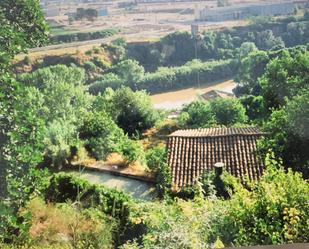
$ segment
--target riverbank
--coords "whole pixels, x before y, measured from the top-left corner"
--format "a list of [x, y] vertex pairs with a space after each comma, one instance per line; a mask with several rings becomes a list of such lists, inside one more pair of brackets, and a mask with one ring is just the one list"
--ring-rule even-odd
[[151, 95], [151, 99], [153, 103], [155, 108], [162, 109], [166, 109], [168, 110], [181, 108], [183, 105], [188, 104], [195, 100], [199, 99], [200, 95], [211, 90], [219, 90], [231, 93], [236, 84], [233, 79], [229, 79], [224, 81], [218, 81], [201, 85], [200, 87], [192, 87], [184, 89], [157, 94]]

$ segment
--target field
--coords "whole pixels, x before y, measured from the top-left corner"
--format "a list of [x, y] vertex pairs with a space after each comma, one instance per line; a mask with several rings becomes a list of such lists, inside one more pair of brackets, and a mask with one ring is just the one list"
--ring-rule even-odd
[[[177, 31], [191, 31], [191, 24], [198, 24], [194, 21], [195, 17], [195, 10], [207, 7], [216, 7], [218, 1], [206, 1], [155, 3], [147, 4], [141, 3], [129, 8], [122, 8], [118, 7], [119, 1], [108, 2], [88, 4], [76, 4], [74, 0], [71, 0], [62, 5], [59, 16], [47, 17], [51, 27], [51, 35], [55, 35], [68, 34], [76, 32], [86, 32], [95, 31], [112, 28], [119, 28], [121, 32], [111, 37], [95, 40], [69, 43], [56, 45], [52, 45], [40, 48], [34, 48], [29, 51], [29, 58], [36, 59], [45, 56], [57, 56], [74, 54], [78, 51], [83, 52], [88, 50], [103, 43], [108, 43], [112, 40], [121, 37], [125, 38], [127, 42], [154, 41], [170, 33]], [[101, 8], [107, 6], [108, 12], [108, 16], [99, 17], [93, 21], [71, 21], [65, 13], [74, 11], [77, 8]], [[198, 22], [200, 31], [209, 30], [214, 30], [239, 26], [243, 26], [248, 24], [248, 20], [237, 20], [239, 21], [211, 22]], [[237, 0], [229, 0], [230, 5], [254, 2], [266, 2], [268, 1]], [[22, 54], [16, 57], [17, 61], [24, 59], [25, 55]], [[56, 8], [52, 4], [44, 8]]]

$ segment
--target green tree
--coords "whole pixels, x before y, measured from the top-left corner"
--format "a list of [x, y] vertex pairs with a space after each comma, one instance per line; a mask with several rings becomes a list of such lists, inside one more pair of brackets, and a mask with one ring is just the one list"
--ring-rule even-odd
[[286, 165], [294, 169], [303, 173], [304, 177], [309, 178], [309, 157], [308, 153], [309, 141], [309, 90], [308, 87], [302, 90], [302, 94], [293, 98], [285, 107], [272, 113], [270, 119], [265, 126], [265, 131], [269, 134], [263, 142], [261, 147], [266, 151], [270, 149], [275, 152], [276, 156], [281, 157]]
[[108, 110], [111, 114], [120, 128], [130, 135], [143, 131], [154, 126], [159, 119], [159, 112], [153, 108], [153, 105], [149, 96], [149, 95], [142, 91], [137, 91], [135, 92], [128, 88], [123, 87], [115, 91], [112, 102], [112, 109]]
[[112, 69], [112, 73], [113, 72], [125, 82], [127, 86], [135, 87], [136, 89], [136, 84], [141, 80], [144, 75], [144, 68], [137, 63], [139, 62], [130, 59], [128, 60], [124, 60], [115, 65]]
[[8, 0], [2, 0], [0, 3], [0, 69], [6, 68], [12, 58], [18, 53], [25, 52], [27, 48], [36, 47], [44, 44], [47, 40], [47, 35], [48, 29], [42, 13], [40, 9], [39, 1], [35, 0], [18, 0], [14, 1]]
[[263, 30], [265, 31], [257, 32], [256, 39], [255, 43], [258, 48], [262, 50], [278, 49], [286, 47], [281, 37], [275, 37], [272, 31], [273, 30]]
[[116, 152], [121, 152], [122, 147], [121, 146], [125, 139], [125, 136], [123, 132], [115, 123], [109, 115], [104, 112], [92, 112], [87, 114], [85, 119], [82, 125], [79, 130], [79, 135], [81, 139], [85, 141], [85, 146], [95, 158], [100, 160], [104, 160], [109, 153]]
[[252, 52], [256, 52], [258, 50], [256, 46], [253, 42], [246, 42], [242, 43], [240, 47], [239, 52], [240, 59], [244, 59], [245, 58]]
[[19, 78], [20, 81], [27, 86], [35, 86], [44, 96], [45, 105], [48, 109], [44, 117], [46, 121], [51, 121], [60, 118], [68, 120], [75, 123], [79, 121], [83, 115], [91, 105], [91, 99], [90, 95], [86, 93], [86, 86], [84, 85], [85, 73], [82, 69], [75, 67], [69, 67], [62, 65], [56, 65], [37, 70], [32, 73], [22, 74]]
[[204, 127], [208, 127], [214, 124], [215, 124], [215, 118], [208, 103], [201, 101], [195, 101], [185, 106], [182, 111], [178, 119], [178, 122], [181, 127], [186, 127], [195, 128]]
[[12, 206], [16, 208], [24, 203], [32, 192], [36, 189], [37, 179], [36, 165], [43, 160], [44, 146], [43, 141], [45, 129], [44, 114], [46, 110], [44, 103], [44, 97], [40, 92], [33, 88], [29, 88], [21, 85], [9, 76], [6, 80], [2, 77], [3, 82], [7, 84], [2, 86], [1, 91], [7, 94], [1, 96], [0, 102], [4, 108], [5, 115], [1, 117], [1, 128], [7, 132], [3, 134], [5, 141], [1, 148], [4, 161], [1, 165], [2, 171], [1, 180], [1, 189], [1, 193], [8, 193], [9, 197], [12, 202]]
[[265, 111], [264, 100], [262, 96], [245, 95], [240, 98], [239, 99], [242, 104], [245, 108], [246, 110], [246, 114], [249, 118], [250, 120], [254, 121], [258, 120], [262, 120], [265, 116], [266, 112]]
[[241, 124], [246, 122], [248, 118], [246, 115], [246, 110], [238, 99], [228, 99], [218, 98], [213, 101], [210, 102], [210, 108], [215, 118], [217, 124], [228, 126], [233, 125], [239, 123]]
[[221, 234], [220, 239], [227, 245], [232, 244], [236, 246], [241, 246], [245, 245], [249, 246], [258, 245], [281, 244], [306, 242], [308, 239], [308, 222], [309, 208], [308, 204], [309, 188], [308, 182], [303, 179], [301, 175], [290, 170], [286, 171], [272, 157], [268, 156], [266, 160], [266, 171], [260, 180], [252, 186], [250, 191], [243, 188], [237, 188], [234, 194], [228, 204], [228, 211], [220, 227], [229, 233]]
[[235, 80], [238, 84], [235, 92], [237, 96], [244, 95], [242, 94], [260, 95], [261, 91], [261, 87], [257, 79], [262, 76], [265, 70], [266, 65], [269, 61], [269, 56], [266, 52], [262, 51], [257, 51], [249, 54], [248, 56], [241, 60], [241, 65], [239, 66], [239, 70], [235, 78]]
[[282, 54], [279, 58], [275, 58], [270, 61], [267, 66], [264, 74], [260, 81], [262, 88], [262, 94], [264, 98], [267, 109], [274, 108], [279, 108], [285, 105], [287, 101], [298, 94], [302, 92], [304, 88], [308, 85], [309, 79], [309, 52], [303, 52], [305, 53], [297, 52], [293, 57], [288, 50], [284, 50]]

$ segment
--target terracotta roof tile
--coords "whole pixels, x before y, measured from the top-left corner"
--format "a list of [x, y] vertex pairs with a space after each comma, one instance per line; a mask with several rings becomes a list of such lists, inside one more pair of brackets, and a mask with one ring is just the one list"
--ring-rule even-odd
[[250, 127], [248, 128], [217, 128], [201, 129], [179, 130], [170, 135], [167, 143], [168, 151], [168, 163], [172, 171], [173, 182], [175, 186], [180, 187], [188, 185], [193, 185], [197, 179], [204, 171], [213, 170], [214, 164], [218, 162], [223, 162], [227, 171], [233, 175], [242, 179], [247, 175], [252, 181], [257, 179], [263, 174], [264, 165], [262, 161], [258, 159], [256, 151], [256, 144], [258, 139], [264, 135], [256, 128]]

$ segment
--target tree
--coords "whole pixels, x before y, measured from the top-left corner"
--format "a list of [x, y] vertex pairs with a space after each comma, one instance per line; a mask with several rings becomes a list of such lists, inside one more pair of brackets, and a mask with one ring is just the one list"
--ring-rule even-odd
[[[28, 92], [24, 87], [17, 82], [9, 72], [9, 67], [10, 61], [14, 56], [20, 52], [25, 52], [27, 48], [39, 46], [43, 44], [47, 41], [47, 25], [44, 20], [44, 17], [40, 9], [39, 2], [35, 0], [18, 0], [14, 1], [6, 0], [0, 1], [0, 108], [0, 135], [1, 139], [0, 144], [1, 159], [0, 172], [0, 189], [1, 197], [9, 195], [12, 201], [11, 208], [15, 208], [26, 200], [27, 195], [33, 191], [35, 187], [35, 175], [33, 169], [36, 164], [41, 160], [41, 149], [42, 123], [41, 116], [39, 115], [41, 107], [41, 99], [38, 93], [33, 93], [35, 97]], [[27, 105], [33, 107], [32, 109], [26, 109]], [[11, 184], [6, 184], [8, 179]], [[18, 209], [13, 209], [13, 213]]]
[[249, 54], [248, 56], [241, 60], [241, 65], [239, 66], [239, 70], [235, 78], [238, 85], [235, 91], [236, 96], [247, 94], [256, 95], [254, 96], [260, 95], [261, 91], [261, 87], [257, 79], [262, 76], [265, 70], [266, 65], [269, 61], [269, 56], [266, 52], [262, 51], [257, 51]]
[[39, 1], [33, 0], [18, 0], [14, 1], [8, 0], [1, 0], [0, 5], [0, 69], [3, 69], [15, 55], [21, 52], [25, 52], [27, 48], [36, 47], [44, 44], [47, 40], [47, 35], [48, 29], [42, 13], [40, 9]]
[[182, 127], [198, 128], [203, 127], [208, 127], [214, 124], [215, 124], [215, 118], [208, 103], [201, 101], [195, 101], [185, 106], [182, 111], [178, 119], [178, 124]]
[[178, 123], [181, 127], [190, 128], [210, 127], [216, 125], [221, 125], [230, 126], [239, 123], [245, 123], [247, 120], [246, 111], [238, 99], [229, 99], [217, 98], [210, 102], [196, 101], [191, 103], [183, 108], [182, 112], [178, 119]]
[[244, 59], [245, 58], [252, 52], [254, 52], [258, 50], [256, 46], [253, 42], [245, 42], [241, 44], [239, 53], [240, 59]]
[[286, 104], [287, 100], [291, 99], [294, 96], [301, 92], [308, 85], [309, 77], [309, 52], [303, 52], [305, 53], [297, 52], [293, 57], [288, 50], [284, 50], [280, 58], [276, 58], [270, 61], [263, 76], [260, 81], [260, 83], [262, 86], [262, 94], [264, 98], [267, 109], [274, 108], [279, 108]]
[[148, 94], [142, 91], [137, 91], [135, 92], [130, 89], [131, 88], [123, 87], [116, 90], [112, 97], [112, 104], [110, 105], [111, 109], [107, 110], [114, 119], [118, 125], [120, 127], [127, 133], [130, 135], [140, 132], [144, 131], [146, 129], [153, 127], [158, 120], [159, 119], [159, 115], [158, 111], [154, 109]]
[[20, 75], [19, 79], [23, 84], [37, 88], [44, 96], [44, 102], [46, 107], [48, 108], [45, 114], [45, 118], [46, 122], [61, 118], [62, 119], [69, 120], [74, 123], [79, 122], [83, 115], [91, 105], [91, 99], [90, 95], [86, 93], [86, 88], [84, 84], [85, 76], [84, 70], [76, 67], [69, 67], [62, 65], [56, 65], [37, 70], [32, 73], [29, 73]]
[[245, 108], [246, 110], [246, 114], [249, 118], [250, 120], [254, 121], [258, 120], [262, 120], [265, 116], [266, 112], [265, 111], [264, 100], [262, 96], [245, 95], [240, 98], [239, 99], [242, 104]]
[[256, 42], [255, 43], [258, 48], [262, 50], [268, 50], [272, 49], [274, 50], [286, 47], [281, 37], [275, 37], [272, 31], [273, 30], [264, 30], [266, 31], [257, 32], [256, 38]]
[[[4, 184], [1, 189], [1, 193], [7, 193], [13, 208], [17, 208], [25, 202], [26, 202], [30, 195], [36, 188], [38, 172], [36, 171], [36, 167], [43, 159], [44, 146], [43, 141], [45, 130], [44, 113], [46, 110], [44, 106], [44, 99], [42, 94], [37, 90], [33, 88], [29, 88], [21, 85], [13, 79], [2, 79], [4, 83], [4, 80], [8, 85], [2, 86], [1, 91], [8, 94], [2, 97], [0, 102], [5, 108], [1, 110], [7, 113], [1, 119], [1, 128], [7, 132], [3, 134], [6, 143], [1, 146], [3, 161], [1, 165], [3, 175], [1, 175], [1, 185]], [[9, 105], [6, 104], [9, 99], [10, 101]], [[13, 93], [10, 89], [14, 89]]]
[[141, 80], [144, 75], [144, 68], [138, 64], [138, 62], [134, 60], [128, 59], [130, 60], [124, 60], [115, 65], [112, 69], [112, 73], [113, 71], [117, 76], [121, 78], [126, 85], [131, 87], [136, 88], [137, 83]]
[[123, 142], [125, 138], [123, 131], [119, 128], [108, 114], [104, 112], [91, 112], [86, 115], [85, 119], [79, 130], [79, 134], [80, 138], [84, 140], [86, 148], [90, 151], [91, 155], [100, 160], [104, 160], [109, 153], [116, 152], [121, 152], [122, 141]]
[[35, 72], [21, 75], [19, 79], [24, 85], [30, 88], [35, 88], [42, 95], [44, 110], [42, 110], [41, 116], [45, 124], [45, 135], [44, 140], [45, 150], [44, 157], [54, 166], [60, 167], [66, 164], [71, 154], [71, 148], [77, 144], [77, 130], [91, 105], [92, 100], [90, 96], [86, 91], [86, 87], [83, 85], [85, 76], [84, 70], [76, 67], [67, 67], [63, 65], [58, 65], [37, 70]]
[[211, 111], [215, 117], [216, 123], [222, 125], [228, 126], [233, 125], [239, 123], [241, 124], [246, 122], [248, 118], [246, 115], [246, 111], [238, 99], [232, 99], [216, 98], [216, 99], [210, 102], [210, 107]]
[[309, 143], [309, 87], [303, 89], [301, 94], [295, 97], [283, 108], [272, 113], [270, 119], [265, 126], [265, 131], [269, 134], [262, 144], [262, 148], [266, 151], [270, 149], [274, 151], [276, 156], [281, 157], [286, 165], [293, 168], [295, 170], [302, 172], [305, 178], [309, 178], [309, 157], [308, 153]]

